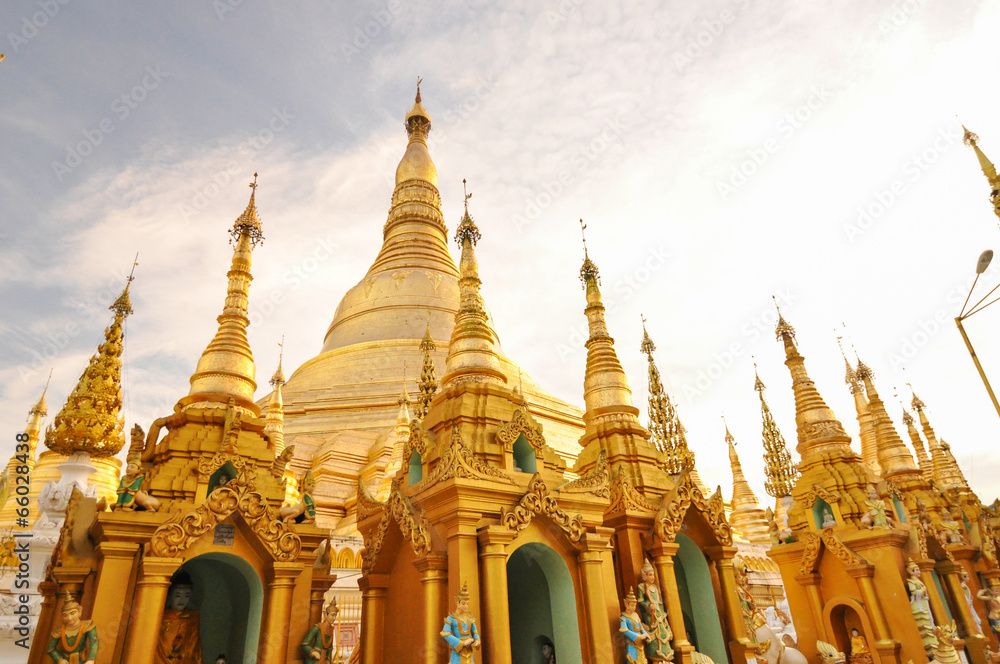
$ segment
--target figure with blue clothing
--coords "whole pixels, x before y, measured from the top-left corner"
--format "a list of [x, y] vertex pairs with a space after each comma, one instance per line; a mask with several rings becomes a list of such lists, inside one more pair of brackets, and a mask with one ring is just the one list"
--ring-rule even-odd
[[630, 587], [627, 595], [624, 600], [625, 609], [620, 617], [620, 632], [624, 635], [626, 643], [626, 664], [647, 664], [644, 649], [644, 643], [651, 641], [653, 637], [646, 631], [636, 610], [637, 606], [637, 600], [634, 589]]
[[468, 611], [471, 598], [465, 581], [460, 592], [456, 597], [456, 610], [448, 615], [445, 620], [441, 635], [451, 648], [449, 664], [474, 664], [473, 651], [481, 646], [481, 639], [474, 619]]

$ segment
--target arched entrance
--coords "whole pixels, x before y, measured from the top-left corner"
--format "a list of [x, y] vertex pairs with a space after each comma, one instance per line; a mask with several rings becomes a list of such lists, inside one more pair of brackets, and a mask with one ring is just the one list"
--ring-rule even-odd
[[675, 540], [679, 546], [675, 559], [675, 573], [683, 612], [690, 639], [698, 651], [710, 657], [716, 662], [728, 662], [728, 656], [719, 619], [710, 569], [704, 555], [694, 542], [684, 534], [678, 534]]
[[227, 553], [207, 553], [187, 561], [181, 568], [191, 576], [193, 586], [192, 605], [200, 611], [200, 634], [204, 662], [214, 662], [219, 654], [225, 654], [229, 663], [252, 664], [256, 662], [263, 602], [263, 589], [261, 581], [255, 570], [243, 558]]
[[554, 644], [557, 661], [561, 664], [580, 664], [582, 660], [575, 591], [569, 570], [561, 556], [551, 548], [541, 543], [527, 543], [515, 550], [507, 560], [507, 570], [512, 664], [542, 664], [541, 644], [547, 642]]

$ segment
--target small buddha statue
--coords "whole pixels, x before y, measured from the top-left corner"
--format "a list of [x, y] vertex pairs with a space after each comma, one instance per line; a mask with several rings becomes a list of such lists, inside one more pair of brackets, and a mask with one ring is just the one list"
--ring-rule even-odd
[[320, 662], [332, 662], [334, 645], [334, 625], [339, 612], [339, 608], [334, 597], [326, 608], [321, 621], [311, 627], [300, 644], [300, 648], [305, 664], [316, 664]]
[[823, 512], [823, 521], [821, 527], [824, 528], [833, 527], [837, 525], [837, 523], [832, 511], [829, 507], [824, 507]]
[[456, 596], [456, 610], [448, 615], [445, 619], [444, 625], [440, 635], [451, 647], [449, 664], [474, 664], [474, 649], [478, 649], [481, 645], [481, 638], [476, 625], [474, 617], [469, 613], [469, 605], [471, 597], [467, 587], [467, 582], [463, 582], [462, 591]]
[[193, 587], [190, 575], [183, 571], [178, 571], [171, 580], [171, 584], [168, 590], [167, 604], [163, 616], [154, 660], [154, 664], [175, 664], [179, 662], [194, 664], [203, 664], [200, 636], [200, 611], [189, 608]]
[[851, 628], [850, 645], [851, 651], [848, 660], [851, 664], [872, 664], [872, 656], [867, 643], [866, 639], [862, 636], [857, 628]]
[[97, 628], [91, 620], [81, 620], [82, 612], [82, 606], [66, 591], [61, 613], [62, 623], [59, 628], [52, 632], [47, 650], [47, 654], [55, 664], [94, 664], [98, 653], [98, 641]]

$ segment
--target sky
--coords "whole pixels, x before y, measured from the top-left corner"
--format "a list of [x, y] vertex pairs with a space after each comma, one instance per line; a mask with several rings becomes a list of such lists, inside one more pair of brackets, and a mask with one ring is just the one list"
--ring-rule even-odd
[[[898, 396], [909, 403], [911, 383], [983, 501], [1000, 496], [1000, 422], [953, 321], [971, 287], [979, 252], [999, 246], [988, 186], [971, 150], [962, 145], [961, 122], [979, 134], [984, 152], [1000, 159], [1000, 94], [990, 77], [1000, 19], [1000, 2], [807, 3], [712, 0], [703, 3], [578, 0], [320, 3], [225, 0], [169, 4], [65, 0], [6, 0], [0, 11], [0, 272], [0, 453], [8, 454], [52, 368], [48, 421], [56, 414], [101, 339], [115, 298], [138, 252], [123, 370], [126, 428], [166, 415], [181, 396], [221, 313], [231, 252], [227, 231], [246, 205], [253, 173], [260, 172], [257, 204], [267, 240], [254, 253], [250, 336], [263, 397], [284, 336], [285, 374], [317, 354], [340, 297], [362, 278], [378, 251], [417, 77], [433, 124], [429, 149], [438, 169], [445, 218], [453, 229], [460, 217], [463, 177], [473, 193], [469, 208], [484, 235], [477, 248], [483, 290], [505, 353], [550, 392], [581, 407], [586, 335], [579, 221], [586, 220], [589, 255], [600, 268], [609, 328], [645, 423], [646, 363], [639, 349], [644, 314], [665, 383], [676, 399], [704, 480], [732, 492], [721, 415], [736, 438], [745, 472], [763, 501], [760, 403], [753, 389], [755, 360], [771, 407], [790, 445], [795, 443], [794, 406], [781, 345], [774, 339], [774, 296], [793, 325], [810, 374], [858, 446], [857, 424], [836, 336], [845, 336], [875, 373], [877, 386], [905, 441]], [[987, 375], [1000, 380], [999, 305], [964, 323]], [[975, 285], [981, 296], [1000, 281], [1000, 260]]]

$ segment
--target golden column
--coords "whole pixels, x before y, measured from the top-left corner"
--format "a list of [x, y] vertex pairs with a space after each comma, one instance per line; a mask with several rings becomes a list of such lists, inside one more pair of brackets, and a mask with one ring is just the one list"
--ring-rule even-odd
[[714, 546], [704, 549], [704, 553], [708, 555], [715, 563], [722, 589], [722, 594], [726, 608], [725, 613], [729, 628], [729, 632], [732, 638], [729, 645], [731, 654], [734, 661], [744, 661], [748, 650], [752, 650], [753, 646], [746, 629], [746, 625], [740, 604], [737, 599], [738, 595], [733, 564], [733, 560], [738, 552], [735, 546]]
[[944, 625], [950, 622], [947, 611], [938, 590], [938, 586], [935, 582], [932, 572], [935, 566], [935, 561], [928, 559], [920, 561], [915, 561], [921, 572], [921, 578], [928, 591], [928, 597], [935, 625]]
[[675, 664], [692, 664], [692, 657], [695, 647], [686, 639], [687, 631], [684, 622], [681, 602], [674, 569], [674, 558], [680, 546], [675, 542], [663, 543], [658, 541], [650, 550], [660, 585], [666, 604], [671, 629], [674, 635], [673, 645], [675, 653]]
[[55, 607], [57, 602], [58, 588], [56, 583], [48, 581], [41, 581], [38, 586], [38, 591], [42, 594], [43, 598], [39, 613], [39, 618], [36, 624], [35, 635], [41, 635], [41, 638], [33, 638], [28, 657], [28, 662], [47, 662], [51, 660], [47, 654], [48, 639], [44, 636], [52, 633], [55, 620]]
[[484, 630], [487, 637], [484, 641], [484, 661], [488, 664], [511, 664], [509, 612], [507, 574], [507, 556], [506, 547], [513, 539], [515, 534], [503, 526], [494, 525], [481, 528], [478, 535], [480, 547], [480, 574], [484, 596], [484, 613], [482, 617]]
[[[130, 542], [119, 542], [103, 541], [96, 548], [99, 559], [99, 564], [95, 586], [98, 590], [95, 596], [91, 618], [98, 627], [98, 640], [104, 644], [118, 644], [120, 633], [128, 629], [129, 620], [126, 608], [129, 604], [128, 590], [132, 579], [139, 549], [139, 544]], [[99, 650], [97, 664], [109, 664], [117, 653], [110, 647], [106, 646]]]
[[899, 652], [902, 644], [893, 639], [888, 627], [884, 613], [873, 583], [875, 570], [874, 565], [869, 565], [850, 567], [846, 569], [847, 573], [857, 580], [864, 604], [867, 608], [876, 637], [875, 648], [879, 653], [882, 664], [899, 663]]
[[[478, 563], [478, 545], [476, 525], [482, 516], [476, 511], [459, 509], [448, 516], [445, 525], [447, 536], [448, 562], [448, 601], [459, 594], [464, 583], [468, 582], [468, 591], [471, 597], [469, 609], [473, 616], [481, 616], [479, 568]], [[438, 618], [443, 619], [444, 613]]]
[[821, 577], [818, 572], [811, 572], [809, 573], [797, 575], [795, 578], [798, 583], [805, 588], [809, 603], [810, 612], [812, 617], [812, 622], [815, 627], [816, 638], [827, 642], [831, 641], [830, 637], [826, 634], [825, 625], [823, 621], [823, 603], [820, 589]]
[[142, 557], [137, 592], [125, 649], [124, 662], [152, 662], [155, 654], [157, 640], [164, 611], [171, 577], [180, 567], [183, 561], [176, 558], [152, 557]]
[[606, 596], [606, 590], [604, 586], [602, 569], [603, 559], [602, 553], [609, 543], [608, 537], [587, 532], [579, 542], [581, 549], [577, 556], [588, 626], [587, 632], [590, 638], [589, 647], [591, 661], [611, 661], [613, 657], [613, 648], [611, 634], [611, 626], [608, 619]]
[[420, 571], [424, 594], [424, 646], [423, 650], [426, 664], [436, 664], [440, 659], [439, 653], [443, 650], [440, 634], [444, 617], [449, 610], [444, 598], [448, 580], [448, 560], [445, 554], [431, 552], [413, 562], [414, 566]]
[[302, 562], [276, 562], [272, 562], [271, 579], [268, 584], [268, 600], [266, 612], [266, 625], [262, 630], [271, 637], [264, 641], [264, 651], [259, 661], [263, 664], [284, 664], [287, 658], [288, 640], [288, 629], [291, 613], [291, 606], [295, 581], [305, 568]]
[[362, 630], [360, 647], [362, 664], [382, 664], [383, 658], [384, 625], [386, 592], [389, 579], [387, 574], [374, 574], [370, 573], [359, 580], [359, 587], [362, 592]]
[[949, 561], [941, 561], [937, 566], [939, 570], [943, 574], [967, 634], [965, 641], [973, 664], [987, 664], [986, 643], [985, 638], [977, 627], [972, 614], [972, 609], [967, 601], [960, 581], [959, 574], [962, 569], [960, 564]]

